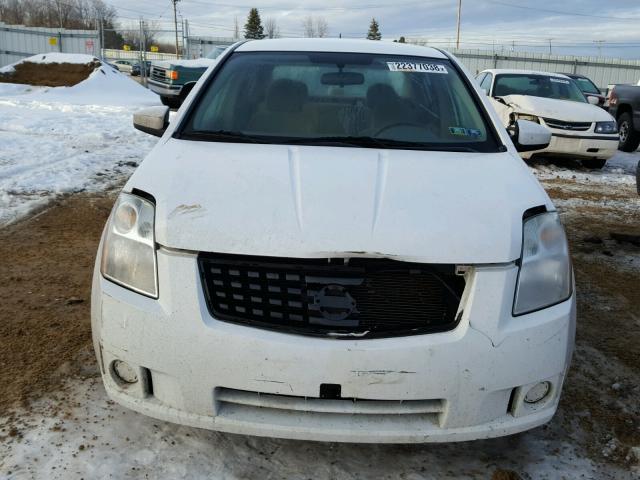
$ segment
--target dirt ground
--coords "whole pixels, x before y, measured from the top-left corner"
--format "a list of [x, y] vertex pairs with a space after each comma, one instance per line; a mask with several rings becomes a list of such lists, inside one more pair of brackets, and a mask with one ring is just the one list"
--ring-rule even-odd
[[15, 66], [15, 71], [8, 73], [0, 74], [0, 82], [38, 86], [45, 86], [54, 87], [65, 86], [67, 87], [75, 85], [86, 79], [96, 68], [100, 67], [101, 63], [96, 59], [94, 63], [86, 64], [52, 63], [45, 64], [41, 63], [24, 62]]
[[26, 406], [27, 401], [59, 386], [58, 379], [51, 374], [61, 365], [74, 359], [90, 342], [90, 282], [97, 244], [114, 199], [106, 196], [78, 195], [61, 199], [45, 211], [27, 220], [0, 230], [0, 319], [0, 383], [3, 387], [0, 397], [0, 413], [17, 403]]
[[[640, 342], [640, 247], [632, 241], [621, 241], [617, 234], [640, 235], [640, 209], [619, 209], [619, 203], [637, 202], [637, 194], [631, 186], [585, 185], [567, 178], [546, 180], [541, 182], [557, 203], [567, 230], [573, 255], [578, 296], [579, 313], [576, 351], [570, 375], [566, 383], [559, 411], [550, 428], [552, 434], [581, 445], [595, 463], [625, 469], [640, 463], [636, 453], [640, 443], [640, 384], [640, 364], [637, 350]], [[31, 218], [0, 230], [0, 346], [0, 384], [4, 386], [0, 399], [0, 415], [13, 407], [28, 407], [32, 401], [61, 388], [65, 375], [97, 375], [97, 368], [91, 355], [89, 307], [90, 281], [98, 240], [114, 199], [112, 193], [101, 195], [77, 195], [66, 197]], [[496, 471], [494, 479], [519, 479], [518, 472]], [[0, 437], [18, 435], [18, 431], [5, 428]]]

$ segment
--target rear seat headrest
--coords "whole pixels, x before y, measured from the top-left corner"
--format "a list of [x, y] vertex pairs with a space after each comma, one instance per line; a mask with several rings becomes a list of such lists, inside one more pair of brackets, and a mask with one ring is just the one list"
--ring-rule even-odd
[[300, 112], [308, 96], [308, 91], [307, 87], [303, 82], [286, 79], [280, 79], [273, 82], [270, 87], [267, 94], [267, 109], [271, 111], [284, 112]]

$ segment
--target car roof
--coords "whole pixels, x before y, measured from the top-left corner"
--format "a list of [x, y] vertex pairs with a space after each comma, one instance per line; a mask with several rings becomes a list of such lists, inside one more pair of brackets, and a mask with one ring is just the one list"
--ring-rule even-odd
[[387, 41], [379, 41], [348, 39], [304, 38], [252, 40], [240, 45], [236, 51], [241, 52], [278, 51], [317, 52], [356, 53], [363, 53], [419, 56], [431, 58], [446, 59], [447, 57], [443, 52], [434, 48]]
[[495, 75], [500, 74], [524, 74], [535, 75], [548, 76], [568, 79], [569, 78], [566, 74], [547, 72], [530, 70], [518, 69], [490, 69], [482, 71], [481, 73], [489, 72]]

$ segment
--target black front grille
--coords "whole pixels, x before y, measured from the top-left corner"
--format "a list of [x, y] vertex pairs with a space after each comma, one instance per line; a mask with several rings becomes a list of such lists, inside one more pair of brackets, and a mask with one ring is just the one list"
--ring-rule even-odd
[[152, 66], [151, 71], [151, 78], [155, 80], [164, 81], [166, 78], [166, 69], [160, 67], [154, 66]]
[[547, 118], [543, 118], [547, 126], [551, 128], [566, 130], [571, 131], [586, 131], [590, 129], [592, 124], [591, 122], [569, 122], [555, 119]]
[[208, 254], [200, 254], [198, 260], [205, 296], [210, 313], [217, 319], [259, 327], [309, 335], [327, 335], [342, 338], [365, 337], [388, 337], [445, 331], [454, 328], [457, 323], [456, 315], [464, 286], [463, 278], [456, 275], [454, 266], [436, 266], [380, 259], [298, 259]]

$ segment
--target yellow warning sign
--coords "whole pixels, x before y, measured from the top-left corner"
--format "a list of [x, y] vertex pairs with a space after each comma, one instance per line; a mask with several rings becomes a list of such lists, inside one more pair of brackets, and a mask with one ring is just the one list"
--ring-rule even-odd
[[129, 45], [124, 45], [123, 48], [125, 51], [129, 51], [131, 50], [131, 46]]
[[50, 37], [49, 39], [49, 43], [52, 47], [53, 46], [57, 45], [58, 41], [57, 37]]
[[157, 52], [159, 51], [159, 47], [154, 45], [153, 44], [150, 48], [150, 51], [153, 52]]

